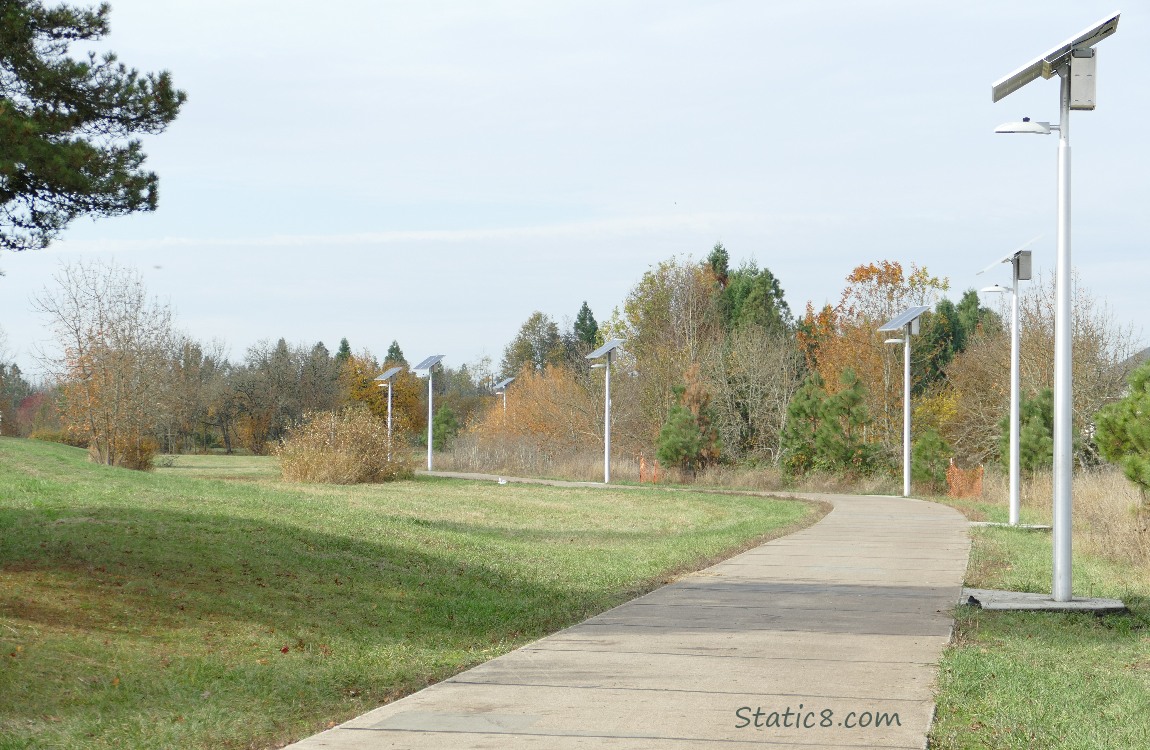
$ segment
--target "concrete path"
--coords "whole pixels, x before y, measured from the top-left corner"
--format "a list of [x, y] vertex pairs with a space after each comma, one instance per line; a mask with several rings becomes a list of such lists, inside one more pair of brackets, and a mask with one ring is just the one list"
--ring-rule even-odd
[[816, 525], [737, 556], [572, 627], [291, 746], [297, 750], [451, 749], [468, 748], [560, 750], [603, 747], [615, 750], [687, 749], [753, 745], [775, 748], [924, 748], [934, 708], [932, 693], [939, 655], [948, 641], [953, 623], [949, 611], [959, 600], [969, 547], [966, 519], [948, 507], [911, 499], [869, 496], [802, 495], [832, 503], [835, 509]]

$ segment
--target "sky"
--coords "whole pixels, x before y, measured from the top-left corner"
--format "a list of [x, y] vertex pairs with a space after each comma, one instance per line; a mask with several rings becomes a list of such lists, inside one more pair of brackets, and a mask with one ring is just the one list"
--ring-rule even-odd
[[[35, 374], [36, 351], [52, 348], [46, 320], [33, 310], [30, 297], [51, 288], [62, 263], [103, 258], [139, 270], [150, 292], [173, 307], [179, 327], [199, 341], [223, 340], [234, 361], [261, 340], [337, 346], [341, 338], [381, 356], [396, 339], [410, 362], [441, 353], [452, 367], [500, 354], [534, 310], [572, 320], [584, 300], [604, 320], [651, 266], [672, 257], [704, 259], [717, 241], [729, 250], [733, 266], [752, 260], [778, 277], [792, 311], [837, 301], [850, 271], [859, 264], [890, 259], [949, 278], [953, 300], [965, 290], [1010, 281], [1008, 264], [978, 277], [976, 272], [1032, 238], [1036, 273], [1054, 272], [1057, 136], [995, 135], [995, 125], [1024, 117], [1057, 122], [1058, 79], [1038, 80], [994, 105], [990, 84], [1121, 7], [1087, 0], [971, 0], [961, 3], [914, 0], [603, 0], [345, 0], [327, 7], [297, 0], [112, 0], [111, 33], [100, 45], [140, 71], [169, 70], [189, 101], [166, 133], [144, 139], [149, 168], [160, 174], [160, 205], [155, 213], [74, 222], [48, 250], [0, 254], [0, 319], [10, 359]], [[1142, 330], [1150, 315], [1150, 140], [1137, 129], [1150, 120], [1150, 101], [1136, 51], [1150, 49], [1150, 14], [1138, 6], [1124, 12], [1116, 34], [1098, 44], [1098, 109], [1071, 113], [1073, 258], [1081, 289], [1107, 304], [1117, 324]]]

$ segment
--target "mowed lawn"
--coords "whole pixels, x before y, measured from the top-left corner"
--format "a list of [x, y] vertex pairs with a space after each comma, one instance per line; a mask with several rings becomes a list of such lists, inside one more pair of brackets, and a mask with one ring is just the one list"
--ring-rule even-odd
[[280, 481], [274, 459], [181, 456], [173, 466], [147, 474], [92, 465], [82, 450], [25, 440], [0, 439], [0, 748], [261, 748], [278, 746], [370, 709], [634, 597], [687, 570], [817, 519], [820, 509], [797, 502], [663, 490], [580, 489], [428, 479], [359, 487], [289, 485]]
[[[955, 639], [942, 658], [937, 713], [929, 747], [950, 750], [997, 748], [1060, 750], [1126, 750], [1150, 747], [1150, 581], [1145, 570], [1100, 559], [1078, 549], [1074, 550], [1074, 596], [1096, 596], [1122, 599], [1131, 613], [1119, 615], [989, 612], [965, 606], [958, 606]], [[1050, 593], [1052, 557], [1051, 534], [1004, 528], [973, 529], [974, 541], [966, 583], [970, 587]]]

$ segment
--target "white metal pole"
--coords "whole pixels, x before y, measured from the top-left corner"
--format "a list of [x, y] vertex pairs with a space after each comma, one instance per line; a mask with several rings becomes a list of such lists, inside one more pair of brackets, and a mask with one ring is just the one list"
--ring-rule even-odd
[[392, 381], [390, 381], [386, 384], [388, 391], [388, 407], [387, 426], [388, 434], [387, 452], [389, 464], [391, 460], [392, 434]]
[[608, 484], [610, 480], [610, 438], [611, 416], [610, 379], [611, 363], [614, 352], [608, 352], [606, 357], [605, 374], [605, 404], [604, 477], [604, 483]]
[[1052, 596], [1055, 601], [1066, 602], [1072, 600], [1071, 541], [1072, 434], [1071, 305], [1071, 220], [1069, 123], [1071, 71], [1068, 63], [1058, 71], [1061, 80], [1058, 160], [1056, 302], [1055, 340], [1054, 405], [1053, 587]]
[[507, 397], [506, 388], [502, 393], [503, 404], [504, 420], [506, 420], [507, 402]]
[[912, 323], [907, 323], [904, 330], [904, 388], [903, 427], [903, 497], [910, 497], [911, 493], [911, 335]]
[[433, 463], [433, 375], [432, 370], [434, 365], [428, 368], [428, 384], [429, 382], [428, 397], [429, 404], [428, 413], [427, 452], [427, 465], [428, 471], [432, 471]]
[[1020, 443], [1019, 439], [1020, 421], [1020, 360], [1019, 293], [1019, 258], [1017, 254], [1013, 261], [1013, 289], [1011, 301], [1011, 376], [1010, 399], [1009, 496], [1010, 505], [1009, 520], [1010, 525], [1018, 525], [1020, 518]]

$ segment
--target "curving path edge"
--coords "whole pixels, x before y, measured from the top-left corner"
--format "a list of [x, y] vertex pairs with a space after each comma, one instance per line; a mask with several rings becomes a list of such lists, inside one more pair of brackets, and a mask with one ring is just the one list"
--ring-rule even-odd
[[780, 493], [775, 496], [829, 502], [834, 509], [815, 525], [738, 555], [583, 622], [290, 746], [296, 750], [375, 750], [387, 748], [673, 749], [679, 750], [756, 745], [773, 748], [924, 748], [934, 711], [933, 693], [938, 660], [953, 631], [952, 607], [959, 601], [970, 545], [966, 518], [947, 506], [902, 497]]

